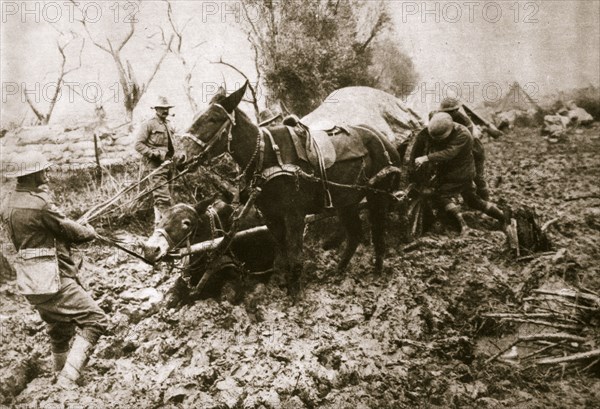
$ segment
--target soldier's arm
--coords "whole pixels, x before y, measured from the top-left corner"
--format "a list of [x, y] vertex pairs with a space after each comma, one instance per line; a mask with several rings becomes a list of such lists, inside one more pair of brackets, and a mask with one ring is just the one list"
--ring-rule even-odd
[[471, 149], [472, 147], [471, 136], [462, 131], [457, 135], [457, 137], [448, 142], [448, 146], [444, 149], [430, 154], [428, 156], [429, 161], [434, 162], [445, 162], [451, 160], [456, 157], [459, 153], [465, 149]]
[[418, 133], [411, 149], [409, 161], [409, 171], [415, 171], [415, 160], [416, 158], [427, 154], [426, 150], [427, 140], [428, 135], [426, 129], [425, 129]]
[[135, 146], [135, 150], [142, 155], [151, 158], [156, 156], [156, 152], [147, 144], [149, 134], [148, 127], [147, 123], [143, 123], [140, 127], [137, 136]]
[[90, 241], [95, 238], [95, 232], [92, 227], [82, 225], [66, 217], [60, 209], [53, 203], [47, 203], [42, 210], [42, 220], [44, 225], [58, 238], [71, 243], [81, 243]]

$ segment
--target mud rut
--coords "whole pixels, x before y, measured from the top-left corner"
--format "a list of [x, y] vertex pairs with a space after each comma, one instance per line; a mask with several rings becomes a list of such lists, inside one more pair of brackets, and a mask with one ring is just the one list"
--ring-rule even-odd
[[[450, 232], [432, 233], [404, 254], [399, 250], [404, 245], [388, 233], [390, 249], [384, 273], [378, 277], [370, 273], [372, 249], [361, 245], [349, 269], [341, 276], [334, 274], [336, 251], [321, 251], [319, 238], [333, 227], [326, 222], [310, 228], [307, 235], [304, 299], [294, 307], [276, 281], [255, 284], [239, 306], [224, 300], [207, 299], [178, 309], [159, 309], [160, 293], [141, 289], [155, 287], [164, 292], [174, 278], [165, 279], [166, 268], [154, 270], [110, 249], [97, 246], [82, 249], [86, 261], [81, 277], [111, 318], [111, 333], [101, 339], [78, 391], [64, 393], [53, 388], [48, 344], [41, 320], [16, 292], [12, 282], [1, 283], [0, 399], [7, 407], [140, 408], [163, 407], [202, 408], [525, 408], [598, 407], [600, 388], [598, 372], [556, 374], [502, 362], [485, 363], [486, 359], [505, 346], [518, 328], [484, 320], [480, 314], [517, 304], [535, 288], [579, 284], [596, 291], [600, 290], [600, 199], [592, 198], [565, 200], [597, 191], [600, 162], [599, 125], [580, 134], [572, 134], [570, 143], [549, 145], [539, 137], [537, 130], [520, 130], [497, 141], [487, 142], [489, 178], [494, 198], [535, 208], [544, 221], [560, 217], [548, 232], [561, 256], [515, 262], [504, 251], [504, 235], [493, 230], [494, 222], [478, 214], [468, 214], [467, 222], [477, 230], [463, 239]], [[390, 229], [398, 228], [397, 218], [392, 217]], [[596, 325], [592, 338], [599, 342], [599, 331]]]

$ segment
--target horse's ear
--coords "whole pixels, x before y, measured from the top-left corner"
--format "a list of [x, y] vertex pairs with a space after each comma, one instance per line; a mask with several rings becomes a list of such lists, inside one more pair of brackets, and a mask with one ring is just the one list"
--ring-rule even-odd
[[248, 84], [249, 84], [247, 80], [246, 83], [239, 89], [234, 92], [223, 100], [221, 104], [228, 112], [232, 112], [238, 106], [242, 99], [245, 94]]
[[213, 202], [213, 198], [211, 197], [212, 198], [204, 199], [202, 200], [195, 205], [195, 209], [197, 213], [197, 214], [201, 215], [201, 214], [205, 213], [209, 205]]
[[215, 95], [212, 97], [210, 102], [213, 103], [218, 102], [218, 100], [224, 98], [226, 95], [226, 91], [224, 87], [220, 85]]

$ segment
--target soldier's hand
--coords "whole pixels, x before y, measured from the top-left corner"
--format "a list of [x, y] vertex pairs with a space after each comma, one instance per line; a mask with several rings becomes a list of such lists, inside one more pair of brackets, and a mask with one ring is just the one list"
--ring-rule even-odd
[[185, 162], [187, 158], [185, 153], [175, 153], [173, 157], [173, 160], [175, 164], [181, 164]]
[[415, 165], [418, 169], [419, 168], [425, 163], [429, 161], [429, 160], [428, 156], [424, 155], [426, 156], [422, 156], [415, 159]]
[[152, 158], [161, 162], [164, 161], [166, 155], [167, 154], [160, 151], [161, 150], [157, 150], [153, 152], [152, 153]]
[[176, 167], [176, 169], [180, 171], [184, 169], [187, 158], [187, 156], [183, 153], [176, 153], [173, 158], [173, 161]]

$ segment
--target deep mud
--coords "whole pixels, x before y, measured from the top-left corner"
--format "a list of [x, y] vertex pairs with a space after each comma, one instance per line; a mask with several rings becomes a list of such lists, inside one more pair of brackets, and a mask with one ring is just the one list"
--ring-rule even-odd
[[[522, 368], [518, 363], [484, 362], [509, 343], [516, 326], [490, 324], [480, 314], [517, 307], [532, 290], [546, 285], [562, 286], [577, 285], [600, 291], [600, 186], [600, 127], [571, 135], [568, 143], [550, 145], [534, 130], [520, 130], [487, 144], [489, 177], [494, 197], [516, 207], [527, 205], [535, 209], [543, 222], [559, 217], [548, 231], [558, 255], [515, 262], [505, 249], [504, 236], [486, 216], [469, 212], [467, 222], [475, 229], [465, 238], [452, 233], [430, 234], [404, 254], [395, 233], [399, 226], [395, 216], [390, 223], [390, 250], [382, 276], [371, 274], [371, 246], [360, 246], [350, 268], [342, 276], [334, 273], [336, 250], [321, 251], [321, 239], [332, 227], [332, 221], [310, 226], [306, 234], [305, 296], [294, 306], [277, 280], [254, 284], [239, 306], [225, 300], [205, 299], [179, 309], [159, 309], [160, 298], [174, 278], [166, 266], [154, 270], [121, 253], [96, 245], [81, 249], [85, 260], [81, 278], [111, 318], [111, 333], [101, 339], [85, 373], [82, 388], [73, 392], [58, 391], [53, 385], [48, 344], [43, 324], [10, 282], [1, 285], [1, 331], [0, 362], [2, 369], [3, 403], [9, 407], [136, 408], [169, 407], [200, 408], [592, 408], [600, 406], [599, 374], [566, 372], [562, 378], [539, 367]], [[5, 382], [9, 372], [22, 374], [20, 381]], [[156, 287], [159, 292], [137, 290]]]

